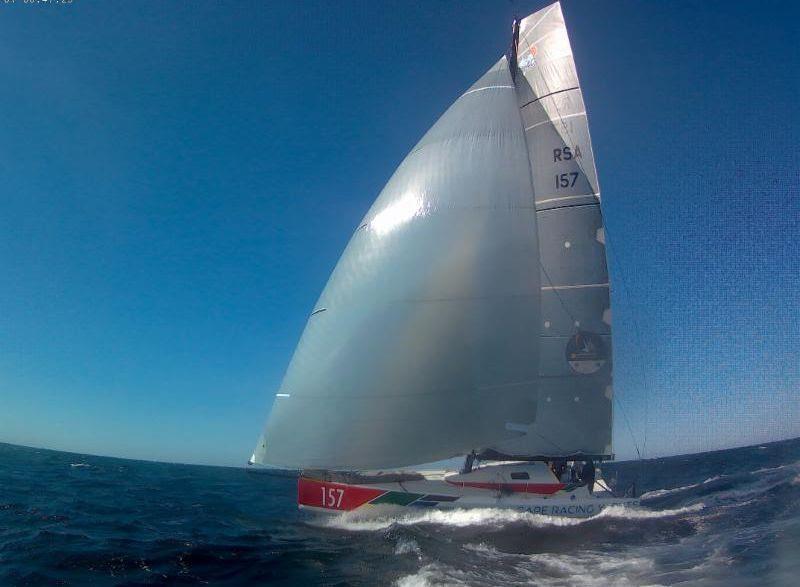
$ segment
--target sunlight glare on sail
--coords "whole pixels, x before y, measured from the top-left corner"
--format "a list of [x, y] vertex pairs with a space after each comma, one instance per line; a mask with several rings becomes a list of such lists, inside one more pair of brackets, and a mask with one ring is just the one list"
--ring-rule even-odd
[[423, 211], [423, 200], [421, 196], [415, 193], [407, 193], [396, 201], [374, 216], [370, 223], [370, 228], [380, 236], [384, 236], [416, 216], [421, 215]]

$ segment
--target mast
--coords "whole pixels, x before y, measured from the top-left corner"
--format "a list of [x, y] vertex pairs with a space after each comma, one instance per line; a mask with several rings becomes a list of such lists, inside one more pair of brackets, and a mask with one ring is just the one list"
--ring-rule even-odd
[[512, 81], [516, 82], [517, 64], [517, 59], [519, 36], [520, 23], [518, 18], [515, 17], [512, 24], [512, 37], [510, 46], [507, 55], [509, 70], [511, 75]]

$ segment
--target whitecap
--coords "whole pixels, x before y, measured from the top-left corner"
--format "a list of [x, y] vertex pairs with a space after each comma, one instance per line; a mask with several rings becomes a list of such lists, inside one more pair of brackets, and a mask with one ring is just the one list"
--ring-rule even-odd
[[684, 514], [697, 512], [705, 508], [704, 503], [696, 503], [696, 504], [674, 509], [656, 510], [626, 506], [611, 506], [606, 508], [596, 516], [588, 519], [607, 518], [617, 518], [637, 520], [644, 519], [653, 519], [677, 516]]
[[421, 587], [442, 586], [465, 585], [467, 581], [467, 575], [462, 571], [436, 563], [430, 563], [419, 569], [416, 573], [399, 578], [395, 583], [395, 587]]
[[726, 477], [725, 475], [717, 475], [709, 478], [700, 483], [691, 484], [668, 489], [659, 489], [643, 493], [640, 497], [640, 499], [652, 499], [693, 489], [716, 481]]
[[781, 465], [775, 467], [761, 468], [755, 470], [750, 473], [754, 474], [758, 474], [776, 472], [784, 469], [791, 468], [796, 468], [800, 467], [800, 460], [795, 462]]
[[394, 552], [397, 555], [412, 554], [420, 558], [421, 556], [421, 550], [419, 546], [415, 540], [411, 539], [402, 538], [397, 541]]
[[[654, 560], [650, 557], [638, 555], [630, 556], [619, 556], [591, 551], [580, 551], [566, 554], [546, 553], [523, 554], [503, 552], [492, 546], [482, 542], [477, 544], [471, 543], [464, 545], [464, 549], [477, 559], [476, 567], [482, 575], [476, 581], [481, 584], [526, 585], [533, 584], [551, 587], [592, 586], [601, 585], [630, 586], [648, 584], [646, 576], [652, 576], [655, 566]], [[436, 579], [443, 575], [444, 569], [427, 568], [424, 577]], [[436, 576], [437, 571], [443, 574]]]

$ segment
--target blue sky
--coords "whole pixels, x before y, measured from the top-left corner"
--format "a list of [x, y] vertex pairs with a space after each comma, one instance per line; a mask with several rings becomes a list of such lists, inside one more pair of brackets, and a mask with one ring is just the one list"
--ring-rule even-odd
[[[349, 236], [398, 163], [429, 126], [506, 48], [511, 17], [536, 11], [546, 2], [148, 2], [104, 3], [79, 0], [68, 6], [30, 6], [18, 2], [0, 7], [0, 83], [4, 89], [0, 120], [0, 441], [116, 456], [217, 464], [242, 464], [249, 456], [305, 320]], [[617, 398], [647, 455], [691, 452], [800, 435], [800, 319], [798, 96], [800, 85], [798, 10], [791, 3], [568, 1], [563, 6], [588, 107], [604, 202], [613, 289]], [[615, 440], [618, 457], [634, 456], [630, 432], [618, 407]]]

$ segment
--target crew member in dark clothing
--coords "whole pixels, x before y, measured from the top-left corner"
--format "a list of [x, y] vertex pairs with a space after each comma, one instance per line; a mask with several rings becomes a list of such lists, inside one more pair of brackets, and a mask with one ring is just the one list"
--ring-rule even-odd
[[471, 453], [466, 456], [465, 462], [463, 467], [460, 474], [469, 474], [472, 470], [474, 461], [476, 457], [474, 449]]
[[584, 462], [581, 472], [581, 481], [587, 485], [588, 490], [591, 495], [593, 491], [593, 487], [595, 480], [595, 468], [592, 460]]
[[551, 462], [551, 469], [556, 478], [560, 481], [566, 467], [566, 459], [556, 459]]

